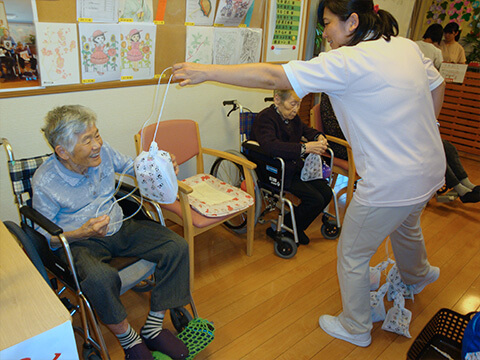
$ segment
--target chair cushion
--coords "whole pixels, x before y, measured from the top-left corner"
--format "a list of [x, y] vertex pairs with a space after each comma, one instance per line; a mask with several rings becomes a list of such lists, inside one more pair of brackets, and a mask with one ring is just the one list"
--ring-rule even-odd
[[249, 194], [242, 190], [224, 182], [210, 175], [204, 174], [198, 174], [182, 181], [193, 188], [193, 192], [188, 195], [191, 206], [198, 212], [207, 217], [218, 217], [230, 215], [246, 209], [254, 204], [254, 200]]

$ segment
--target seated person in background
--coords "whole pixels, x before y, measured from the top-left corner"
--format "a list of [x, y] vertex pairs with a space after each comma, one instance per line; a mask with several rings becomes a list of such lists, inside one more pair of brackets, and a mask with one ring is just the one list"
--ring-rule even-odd
[[442, 52], [443, 57], [443, 61], [448, 63], [465, 64], [466, 62], [465, 50], [458, 42], [460, 35], [460, 29], [458, 24], [454, 22], [451, 22], [444, 27], [444, 39], [440, 43], [440, 48]]
[[[320, 113], [321, 121], [323, 125], [323, 130], [325, 135], [330, 135], [338, 138], [344, 140], [346, 140], [344, 135], [340, 127], [331, 104], [329, 96], [325, 93], [322, 92], [320, 102]], [[347, 149], [342, 145], [333, 142], [328, 144], [334, 153], [334, 157], [339, 159], [348, 160]]]
[[[302, 200], [301, 204], [294, 209], [298, 237], [300, 244], [308, 244], [310, 240], [304, 232], [329, 203], [332, 197], [332, 191], [325, 179], [303, 182], [299, 176], [304, 162], [302, 158], [310, 153], [322, 155], [326, 151], [327, 142], [324, 136], [318, 131], [305, 125], [297, 114], [302, 100], [297, 96], [293, 90], [274, 90], [274, 104], [259, 113], [253, 123], [252, 127], [251, 140], [256, 140], [269, 155], [282, 158], [285, 162], [285, 181], [284, 188]], [[285, 225], [292, 227], [292, 218], [286, 215]], [[302, 136], [306, 138], [309, 142], [301, 143]]]
[[23, 73], [27, 70], [25, 70], [26, 63], [29, 63], [30, 67], [32, 71], [36, 71], [36, 66], [37, 62], [35, 58], [32, 55], [29, 48], [23, 45], [23, 43], [19, 42], [15, 50], [15, 52], [18, 56], [18, 60]]
[[480, 201], [480, 186], [476, 186], [469, 180], [468, 176], [461, 163], [459, 157], [457, 150], [453, 144], [446, 140], [442, 140], [445, 151], [447, 163], [447, 166], [445, 178], [447, 188], [453, 188], [459, 195], [460, 200], [464, 203], [475, 203]]
[[[150, 351], [159, 351], [175, 359], [185, 359], [189, 353], [187, 347], [167, 329], [161, 329], [166, 309], [183, 306], [190, 302], [188, 246], [185, 240], [172, 231], [156, 222], [129, 219], [122, 223], [123, 215], [121, 207], [114, 202], [115, 172], [121, 173], [128, 168], [128, 174], [133, 174], [132, 159], [119, 153], [103, 141], [96, 126], [96, 114], [88, 108], [78, 105], [68, 105], [55, 108], [47, 114], [43, 131], [55, 153], [36, 170], [33, 179], [33, 207], [64, 230], [64, 234], [70, 245], [82, 289], [100, 319], [117, 337], [126, 354], [126, 359], [153, 359]], [[128, 323], [126, 310], [120, 300], [121, 283], [117, 270], [106, 262], [113, 257], [138, 257], [158, 264], [155, 270], [156, 285], [151, 294], [151, 309], [140, 335]], [[60, 240], [53, 236], [49, 241], [51, 249], [60, 248]], [[57, 254], [64, 258], [61, 248]]]
[[15, 41], [11, 35], [8, 29], [3, 29], [3, 36], [0, 37], [0, 46], [2, 46], [8, 50], [11, 54], [12, 55], [14, 55], [14, 51], [17, 45]]
[[439, 45], [442, 40], [443, 34], [443, 27], [439, 24], [431, 24], [427, 29], [423, 36], [423, 40], [417, 41], [416, 42], [422, 52], [424, 56], [432, 60], [436, 69], [439, 70], [443, 60], [442, 50], [439, 49]]

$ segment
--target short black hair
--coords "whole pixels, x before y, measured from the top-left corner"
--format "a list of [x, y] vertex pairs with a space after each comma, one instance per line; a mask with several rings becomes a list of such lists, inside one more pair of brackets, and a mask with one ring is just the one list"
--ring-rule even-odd
[[461, 33], [459, 24], [458, 24], [454, 22], [451, 22], [446, 25], [445, 26], [443, 31], [445, 32], [443, 33], [451, 33], [458, 32], [458, 33], [455, 38], [455, 39], [457, 42], [460, 38], [460, 33]]
[[423, 36], [423, 39], [430, 39], [435, 43], [439, 43], [442, 39], [444, 31], [441, 25], [439, 24], [433, 24], [428, 27]]

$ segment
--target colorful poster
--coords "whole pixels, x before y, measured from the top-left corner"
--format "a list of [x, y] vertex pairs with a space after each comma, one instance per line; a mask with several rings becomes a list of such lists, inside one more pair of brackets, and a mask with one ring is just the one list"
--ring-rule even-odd
[[215, 10], [216, 0], [186, 0], [186, 17], [185, 22], [190, 24], [197, 25], [205, 25], [209, 26], [213, 25]]
[[116, 23], [118, 20], [118, 12], [119, 0], [77, 0], [77, 19], [90, 19], [94, 22], [110, 22]]
[[274, 33], [272, 43], [274, 45], [286, 45], [288, 46], [297, 45], [299, 33], [299, 29], [301, 17], [301, 0], [276, 0], [276, 17]]
[[78, 48], [76, 24], [58, 23], [39, 23], [36, 24], [37, 42], [41, 76], [41, 84], [44, 86], [55, 85], [76, 84], [80, 82], [79, 69]]
[[213, 56], [214, 27], [191, 26], [187, 26], [186, 43], [186, 54], [185, 61], [190, 62], [194, 62], [204, 64], [212, 64]]
[[236, 27], [240, 25], [243, 21], [249, 9], [253, 4], [255, 0], [220, 0], [217, 12], [215, 19], [215, 24], [222, 24], [225, 26]]
[[120, 26], [116, 24], [79, 23], [80, 43], [80, 57], [82, 78], [82, 82], [86, 83], [90, 83], [107, 81], [120, 80], [121, 75], [120, 66]]
[[155, 49], [156, 25], [152, 24], [132, 23], [122, 23], [120, 36], [121, 42], [121, 80], [150, 79], [154, 77], [155, 59]]
[[128, 19], [134, 22], [153, 22], [153, 9], [152, 0], [120, 0], [119, 9], [119, 19]]

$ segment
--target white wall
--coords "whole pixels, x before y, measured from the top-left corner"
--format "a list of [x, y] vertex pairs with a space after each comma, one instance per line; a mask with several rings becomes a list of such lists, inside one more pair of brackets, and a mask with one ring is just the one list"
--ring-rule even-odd
[[[13, 148], [17, 159], [45, 154], [52, 152], [40, 130], [43, 125], [43, 118], [48, 111], [54, 107], [66, 104], [81, 104], [89, 107], [97, 113], [99, 121], [97, 125], [103, 138], [120, 151], [134, 158], [135, 150], [133, 135], [138, 132], [152, 110], [156, 86], [151, 86], [132, 87], [38, 96], [0, 99], [0, 137], [8, 138]], [[178, 118], [193, 119], [199, 123], [203, 146], [224, 150], [239, 147], [238, 122], [238, 111], [226, 118], [227, 111], [232, 107], [224, 107], [221, 101], [235, 99], [255, 111], [265, 108], [264, 97], [271, 96], [271, 91], [241, 88], [213, 83], [199, 85], [181, 88], [177, 85], [171, 85], [168, 93], [162, 120]], [[7, 158], [4, 150], [0, 150], [0, 220], [18, 220], [18, 213], [13, 198], [6, 162]], [[193, 164], [188, 163], [181, 167], [179, 177], [182, 179], [194, 173]], [[160, 89], [160, 105], [166, 86], [162, 85]], [[206, 157], [207, 173], [213, 159]]]

